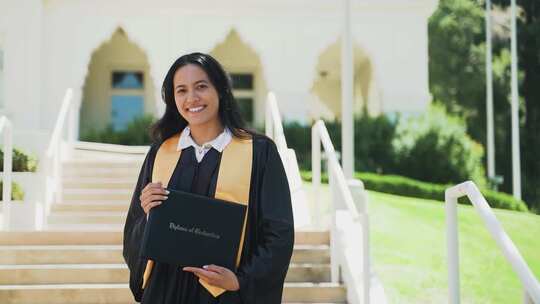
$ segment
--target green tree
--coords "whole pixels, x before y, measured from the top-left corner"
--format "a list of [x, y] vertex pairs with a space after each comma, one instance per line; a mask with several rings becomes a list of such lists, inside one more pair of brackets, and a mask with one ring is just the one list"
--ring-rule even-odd
[[[484, 12], [485, 2], [477, 0], [441, 0], [438, 9], [431, 18], [429, 24], [430, 88], [436, 102], [442, 103], [450, 113], [463, 117], [467, 124], [467, 131], [472, 137], [485, 145], [486, 141], [485, 90], [485, 21]], [[518, 27], [520, 75], [522, 80], [520, 92], [523, 98], [521, 105], [521, 124], [522, 164], [524, 185], [523, 190], [524, 198], [533, 209], [540, 209], [540, 161], [537, 156], [540, 152], [540, 102], [540, 50], [540, 8], [537, 0], [518, 0], [520, 11]], [[494, 36], [494, 94], [496, 157], [496, 171], [505, 178], [501, 189], [507, 192], [512, 192], [511, 136], [510, 131], [510, 82], [509, 23], [500, 34]], [[494, 8], [501, 14], [508, 15], [506, 8], [509, 4], [510, 0], [493, 0], [499, 5]]]
[[[522, 126], [521, 133], [521, 144], [523, 188], [523, 195], [525, 200], [529, 201], [536, 210], [540, 210], [540, 157], [540, 138], [539, 134], [540, 130], [540, 2], [537, 0], [517, 0], [518, 12], [517, 26], [518, 44], [518, 60], [520, 72], [524, 74], [520, 85], [520, 94], [523, 98], [524, 102], [521, 113]], [[493, 0], [498, 4], [507, 9], [510, 4], [510, 0]]]
[[437, 10], [430, 19], [429, 26], [429, 50], [430, 62], [429, 66], [430, 84], [430, 90], [435, 100], [443, 103], [449, 112], [458, 114], [467, 120], [478, 115], [476, 112], [470, 110], [477, 107], [478, 100], [482, 99], [484, 93], [482, 89], [485, 85], [483, 41], [484, 34], [483, 23], [483, 11], [477, 2], [469, 0], [441, 0]]

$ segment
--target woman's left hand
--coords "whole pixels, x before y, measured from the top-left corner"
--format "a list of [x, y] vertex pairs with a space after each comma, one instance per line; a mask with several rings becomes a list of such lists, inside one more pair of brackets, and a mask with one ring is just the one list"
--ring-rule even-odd
[[184, 267], [183, 270], [186, 271], [191, 272], [195, 275], [201, 279], [214, 286], [222, 288], [229, 291], [236, 291], [240, 288], [238, 280], [235, 274], [230, 270], [226, 268], [220, 266], [214, 265], [207, 265], [202, 268], [192, 267]]

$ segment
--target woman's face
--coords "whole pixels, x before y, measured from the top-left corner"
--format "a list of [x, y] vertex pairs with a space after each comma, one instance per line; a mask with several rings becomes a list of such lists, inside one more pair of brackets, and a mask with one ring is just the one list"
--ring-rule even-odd
[[178, 69], [174, 74], [173, 81], [174, 96], [176, 105], [179, 112], [188, 123], [190, 127], [199, 126], [207, 126], [221, 123], [218, 115], [219, 105], [219, 98], [218, 93], [214, 86], [210, 81], [205, 71], [199, 66], [192, 64], [188, 64]]

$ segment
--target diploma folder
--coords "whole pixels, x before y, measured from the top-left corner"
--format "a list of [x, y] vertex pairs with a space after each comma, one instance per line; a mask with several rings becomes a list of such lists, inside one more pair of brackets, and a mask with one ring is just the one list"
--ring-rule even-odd
[[176, 265], [180, 267], [190, 266], [197, 267], [213, 264], [235, 271], [239, 245], [247, 206], [232, 202], [175, 190], [169, 189], [168, 199], [158, 206], [151, 209], [142, 240], [141, 256], [158, 262]]

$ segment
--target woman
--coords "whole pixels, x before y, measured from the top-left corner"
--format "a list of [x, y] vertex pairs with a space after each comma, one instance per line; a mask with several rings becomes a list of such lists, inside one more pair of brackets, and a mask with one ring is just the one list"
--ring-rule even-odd
[[[130, 206], [124, 230], [124, 245], [123, 254], [130, 271], [130, 288], [136, 300], [145, 303], [181, 304], [186, 303], [242, 303], [246, 304], [263, 303], [281, 304], [284, 281], [292, 253], [294, 238], [294, 228], [289, 188], [284, 169], [275, 144], [268, 138], [246, 130], [233, 96], [229, 79], [220, 64], [210, 56], [199, 52], [180, 57], [173, 63], [163, 82], [162, 95], [166, 108], [164, 115], [152, 128], [152, 135], [156, 143], [151, 146], [142, 167]], [[152, 172], [160, 146], [171, 145], [171, 140], [180, 153], [178, 164], [174, 165], [166, 188], [182, 190], [213, 197], [220, 182], [218, 175], [222, 156], [232, 142], [250, 142], [252, 169], [248, 175], [249, 187], [245, 195], [249, 198], [246, 224], [236, 272], [217, 265], [207, 265], [202, 268], [192, 267], [179, 268], [173, 265], [149, 262], [141, 257], [139, 251], [148, 213], [166, 201], [168, 192], [160, 182], [152, 182]], [[217, 294], [211, 293], [209, 285], [223, 291]]]

